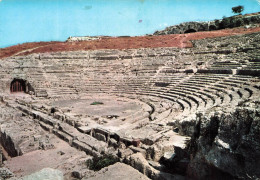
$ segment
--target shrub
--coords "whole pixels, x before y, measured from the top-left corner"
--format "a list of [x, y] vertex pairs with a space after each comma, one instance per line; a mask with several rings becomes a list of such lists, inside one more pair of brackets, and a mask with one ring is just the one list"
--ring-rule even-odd
[[251, 19], [252, 22], [256, 23], [260, 22], [260, 21], [256, 16], [252, 16]]
[[105, 103], [102, 102], [94, 101], [96, 102], [93, 102], [89, 105], [101, 105]]
[[236, 27], [243, 26], [244, 24], [243, 20], [241, 19], [237, 19], [236, 23]]
[[224, 16], [223, 17], [223, 18], [221, 22], [220, 23], [220, 28], [223, 29], [228, 27], [230, 23], [230, 18], [228, 18]]
[[233, 16], [231, 17], [229, 17], [229, 23], [228, 27], [231, 28], [235, 27], [236, 25], [237, 18]]
[[216, 26], [219, 26], [220, 22], [220, 20], [214, 20]]
[[116, 164], [114, 163], [119, 162], [119, 158], [114, 156], [110, 154], [109, 155], [105, 155], [98, 157], [93, 157], [93, 159], [92, 160], [88, 160], [87, 159], [86, 164], [90, 170], [98, 171], [103, 168], [108, 166], [111, 165]]

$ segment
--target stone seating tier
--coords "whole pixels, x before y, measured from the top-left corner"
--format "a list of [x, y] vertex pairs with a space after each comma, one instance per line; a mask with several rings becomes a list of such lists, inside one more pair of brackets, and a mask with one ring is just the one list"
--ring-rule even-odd
[[[185, 123], [190, 123], [190, 134], [193, 134], [192, 123], [195, 126], [198, 115], [238, 108], [239, 104], [245, 104], [259, 98], [260, 85], [258, 49], [259, 33], [253, 34], [192, 41], [194, 47], [182, 49], [174, 48], [157, 48], [118, 50], [104, 50], [46, 53], [6, 58], [1, 61], [0, 74], [0, 87], [5, 95], [5, 99], [8, 104], [8, 108], [12, 107], [22, 114], [38, 123], [46, 130], [64, 140], [73, 147], [80, 149], [93, 156], [110, 153], [111, 148], [117, 148], [116, 152], [123, 154], [120, 150], [140, 152], [148, 159], [158, 162], [167, 152], [183, 153], [187, 143], [181, 141], [179, 145], [172, 139], [181, 136], [173, 133], [178, 132]], [[101, 97], [110, 99], [103, 105], [112, 105], [111, 100], [115, 100], [115, 108], [120, 110], [119, 102], [133, 102], [130, 108], [124, 109], [118, 117], [116, 113], [107, 115], [93, 114], [91, 108], [103, 111], [102, 106], [87, 106], [91, 103], [82, 100], [99, 98]], [[34, 95], [22, 94], [21, 98], [10, 93], [10, 84], [14, 78], [26, 80], [33, 87]], [[86, 102], [86, 109], [76, 109], [78, 104], [74, 105], [75, 102], [80, 104]], [[137, 143], [136, 138], [140, 140], [142, 147], [131, 147]], [[78, 110], [86, 112], [81, 114]]]

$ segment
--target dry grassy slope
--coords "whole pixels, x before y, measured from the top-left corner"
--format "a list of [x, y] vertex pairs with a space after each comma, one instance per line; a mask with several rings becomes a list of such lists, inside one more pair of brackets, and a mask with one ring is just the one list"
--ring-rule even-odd
[[127, 37], [104, 37], [99, 40], [90, 41], [74, 42], [44, 42], [26, 43], [0, 49], [0, 59], [11, 56], [20, 55], [25, 55], [35, 53], [51, 52], [66, 51], [91, 50], [100, 49], [131, 49], [144, 48], [167, 47], [172, 47], [185, 48], [192, 47], [190, 40], [195, 40], [207, 38], [211, 38], [225, 36], [230, 36], [240, 34], [247, 34], [260, 31], [260, 27], [251, 28], [247, 29], [242, 27], [238, 28], [228, 29], [213, 31], [201, 32], [186, 34], [177, 34], [158, 36], [149, 36]]

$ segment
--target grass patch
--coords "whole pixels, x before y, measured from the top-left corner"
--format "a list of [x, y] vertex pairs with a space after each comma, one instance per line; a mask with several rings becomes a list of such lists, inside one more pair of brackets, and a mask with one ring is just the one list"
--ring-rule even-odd
[[100, 157], [93, 157], [93, 159], [87, 160], [86, 163], [89, 169], [91, 170], [98, 171], [103, 168], [108, 166], [111, 165], [116, 164], [114, 163], [119, 162], [119, 158], [114, 156], [110, 154], [108, 155], [104, 155]]
[[96, 101], [94, 102], [93, 102], [89, 105], [100, 105], [105, 104], [103, 102]]

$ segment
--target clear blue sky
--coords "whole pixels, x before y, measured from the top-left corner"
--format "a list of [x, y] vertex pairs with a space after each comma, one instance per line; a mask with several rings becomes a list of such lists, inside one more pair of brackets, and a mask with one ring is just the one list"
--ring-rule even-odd
[[113, 36], [128, 35], [133, 36], [149, 34], [157, 30], [163, 29], [167, 26], [174, 25], [186, 21], [201, 21], [219, 19], [223, 17], [232, 15], [231, 9], [233, 6], [242, 5], [246, 7], [244, 13], [259, 12], [260, 8], [259, 0], [0, 0], [0, 48], [5, 47], [19, 43], [41, 41], [59, 40], [64, 41], [70, 36], [101, 35], [108, 35]]

